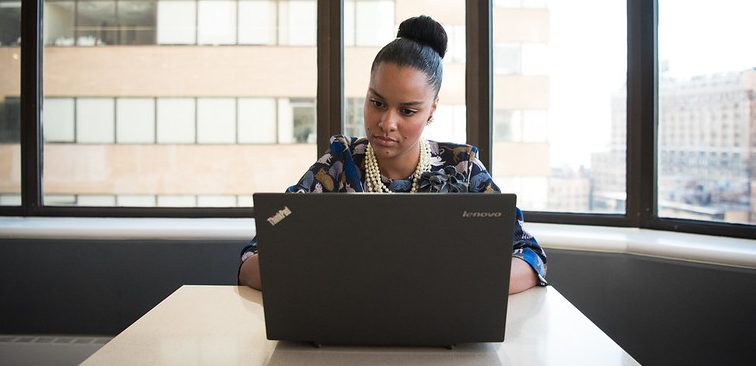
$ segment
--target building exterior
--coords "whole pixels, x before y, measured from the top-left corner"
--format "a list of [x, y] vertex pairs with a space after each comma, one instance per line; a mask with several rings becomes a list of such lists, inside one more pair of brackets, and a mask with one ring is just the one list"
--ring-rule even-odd
[[[699, 76], [686, 81], [662, 76], [659, 82], [658, 200], [659, 216], [746, 223], [755, 223], [753, 183], [756, 178], [756, 68], [739, 72]], [[605, 206], [610, 204], [613, 195], [624, 200], [624, 173], [625, 117], [624, 93], [615, 94], [613, 109], [613, 149], [607, 153], [595, 154], [593, 164], [593, 204]]]
[[[43, 185], [45, 204], [93, 206], [250, 206], [252, 192], [281, 191], [298, 180], [301, 174], [320, 155], [315, 146], [316, 54], [317, 3], [313, 0], [47, 0], [44, 4], [44, 103], [43, 107], [44, 159]], [[449, 35], [449, 51], [445, 59], [445, 78], [435, 125], [427, 131], [429, 139], [465, 141], [465, 68], [464, 1], [361, 0], [344, 2], [346, 134], [363, 135], [362, 110], [372, 59], [379, 49], [394, 37], [398, 24], [408, 17], [426, 13], [443, 23]], [[519, 130], [530, 120], [543, 120], [548, 104], [548, 75], [523, 71], [522, 56], [548, 41], [548, 13], [546, 9], [495, 8], [494, 16], [503, 26], [495, 30], [497, 65], [494, 106], [497, 114], [519, 115], [496, 127]], [[0, 45], [0, 93], [4, 114], [4, 137], [0, 149], [0, 204], [20, 204], [20, 183], [18, 132], [19, 46], [7, 42]], [[545, 137], [525, 141], [519, 137], [497, 139], [492, 170], [501, 177], [530, 177], [544, 181], [549, 174], [548, 147]], [[501, 157], [523, 148], [546, 159], [526, 166]], [[0, 4], [15, 5], [21, 2], [2, 0]], [[532, 23], [528, 29], [517, 24]]]

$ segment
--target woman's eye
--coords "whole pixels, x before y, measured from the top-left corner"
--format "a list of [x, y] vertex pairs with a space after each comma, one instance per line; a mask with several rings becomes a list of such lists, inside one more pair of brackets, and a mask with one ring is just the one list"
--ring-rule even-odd
[[371, 99], [371, 103], [377, 108], [381, 108], [383, 107], [383, 103], [377, 100]]
[[405, 109], [402, 111], [405, 115], [409, 116], [413, 115], [418, 112], [415, 110], [409, 109]]

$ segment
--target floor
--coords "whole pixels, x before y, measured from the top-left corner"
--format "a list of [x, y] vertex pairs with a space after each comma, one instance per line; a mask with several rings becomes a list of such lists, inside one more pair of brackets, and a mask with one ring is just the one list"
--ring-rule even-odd
[[6, 366], [19, 366], [34, 365], [39, 366], [58, 365], [62, 366], [71, 365], [78, 365], [109, 341], [112, 337], [82, 336], [64, 335], [66, 336], [48, 335], [0, 335], [0, 365]]

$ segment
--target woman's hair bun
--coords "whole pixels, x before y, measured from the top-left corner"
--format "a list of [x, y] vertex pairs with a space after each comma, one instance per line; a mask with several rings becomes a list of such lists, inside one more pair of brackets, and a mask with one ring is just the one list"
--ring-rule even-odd
[[447, 49], [448, 38], [443, 26], [428, 16], [423, 15], [407, 19], [400, 24], [397, 37], [410, 39], [420, 44], [428, 46], [433, 49], [443, 58]]

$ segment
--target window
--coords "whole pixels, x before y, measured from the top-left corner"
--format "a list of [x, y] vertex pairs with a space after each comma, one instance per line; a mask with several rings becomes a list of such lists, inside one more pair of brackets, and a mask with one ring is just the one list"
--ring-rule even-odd
[[[756, 13], [756, 6], [753, 2], [728, 0], [717, 3], [715, 16], [710, 5], [674, 0], [659, 0], [659, 114], [658, 209], [659, 217], [756, 224], [756, 187], [753, 183], [756, 163], [744, 161], [741, 157], [754, 156], [753, 146], [749, 146], [740, 131], [753, 131], [756, 126], [754, 96], [756, 92], [756, 51], [748, 45], [756, 42], [753, 32], [743, 32], [751, 22], [750, 14]], [[698, 159], [673, 159], [682, 154], [698, 155]], [[702, 28], [695, 18], [707, 20], [707, 26]], [[700, 132], [685, 134], [681, 131]]]
[[277, 142], [277, 113], [276, 102], [274, 98], [240, 98], [238, 101], [238, 135], [239, 143], [252, 144], [258, 144], [267, 143], [272, 144]]
[[238, 27], [239, 44], [250, 44], [257, 45], [276, 44], [276, 3], [268, 1], [242, 1], [238, 2], [238, 12], [239, 16]]
[[[318, 76], [332, 66], [317, 63], [317, 45], [328, 47], [327, 37], [315, 31], [319, 15], [332, 25], [337, 7], [318, 10], [316, 0], [47, 0], [41, 13], [20, 13], [20, 1], [0, 0], [0, 191], [0, 210], [4, 215], [139, 216], [246, 216], [250, 212], [231, 207], [250, 207], [253, 191], [280, 191], [295, 182], [321, 152], [316, 149], [316, 110], [329, 96], [317, 95]], [[504, 191], [517, 192], [528, 221], [626, 226], [754, 238], [755, 193], [754, 62], [752, 34], [743, 31], [755, 10], [751, 2], [726, 0], [716, 5], [727, 18], [688, 2], [669, 0], [635, 2], [588, 0], [577, 3], [541, 0], [495, 0], [493, 9], [483, 9], [477, 1], [446, 0], [435, 2], [430, 14], [445, 26], [449, 39], [441, 97], [434, 124], [425, 130], [427, 138], [464, 142], [471, 127], [482, 152], [493, 151], [488, 167]], [[370, 64], [380, 47], [394, 37], [399, 21], [428, 11], [427, 3], [407, 0], [345, 0], [344, 5], [344, 119], [342, 131], [329, 121], [328, 132], [364, 135], [362, 114]], [[43, 35], [29, 35], [44, 42], [44, 71], [39, 83], [20, 83], [20, 62], [34, 70], [35, 57], [21, 58], [21, 51], [37, 50], [32, 42], [19, 43], [21, 22], [42, 22]], [[467, 121], [467, 115], [489, 88], [482, 84], [467, 94], [466, 64], [473, 70], [493, 69], [492, 120]], [[491, 55], [466, 54], [468, 37], [477, 46], [481, 32], [466, 33], [480, 23], [466, 24], [468, 17], [490, 15], [493, 19]], [[34, 112], [40, 113], [42, 147], [20, 133], [37, 128]], [[274, 165], [259, 157], [277, 153], [283, 163]], [[33, 96], [42, 89], [45, 94], [37, 107]], [[340, 118], [325, 108], [326, 121]], [[706, 19], [710, 28], [688, 19]], [[30, 160], [44, 172], [28, 169]]]
[[[625, 0], [608, 1], [596, 0], [579, 3], [534, 1], [495, 1], [493, 12], [494, 125], [493, 136], [494, 144], [492, 169], [495, 180], [504, 191], [518, 193], [518, 205], [524, 210], [564, 212], [624, 213], [625, 185], [624, 145], [625, 123], [624, 119], [626, 58]], [[601, 17], [588, 16], [599, 10]]]
[[348, 0], [344, 2], [344, 42], [347, 47], [357, 46], [368, 47], [382, 47], [393, 39], [396, 33], [395, 29], [394, 18], [386, 15], [394, 15], [394, 1], [376, 0]]
[[345, 46], [344, 55], [345, 133], [355, 136], [364, 136], [363, 105], [369, 82], [371, 64], [375, 56], [382, 47], [395, 38], [399, 25], [395, 20], [403, 20], [419, 14], [429, 15], [443, 25], [449, 38], [448, 50], [444, 60], [444, 76], [439, 96], [440, 101], [432, 124], [425, 128], [424, 137], [433, 140], [464, 143], [466, 138], [465, 89], [464, 27], [465, 23], [465, 2], [460, 0], [445, 0], [436, 2], [432, 10], [420, 3], [409, 1], [384, 1], [357, 0], [344, 2], [344, 28]]
[[5, 0], [0, 2], [0, 47], [7, 46], [17, 46], [20, 44], [21, 32], [21, 2], [17, 0], [15, 1], [9, 1]]
[[45, 5], [45, 24], [44, 44], [58, 46], [75, 46], [132, 45], [155, 44], [156, 8], [156, 0], [98, 0], [94, 1], [76, 0], [48, 0]]
[[76, 142], [84, 144], [110, 144], [114, 143], [115, 137], [115, 104], [113, 98], [78, 98], [76, 102]]
[[[316, 1], [212, 0], [105, 1], [49, 1], [45, 2], [45, 22], [50, 26], [46, 35], [43, 114], [44, 136], [42, 185], [44, 206], [147, 207], [233, 207], [250, 204], [250, 194], [259, 191], [281, 191], [295, 182], [315, 157]], [[269, 154], [285, 155], [288, 165], [269, 167]], [[267, 21], [241, 30], [236, 23], [239, 18]], [[95, 52], [85, 52], [83, 47], [96, 47]], [[260, 35], [253, 34], [255, 30], [267, 30]]]
[[151, 144], [155, 142], [155, 98], [116, 98], [116, 143], [121, 144]]
[[203, 0], [198, 1], [198, 2], [198, 44], [208, 44], [212, 45], [227, 44], [236, 44], [237, 25], [236, 23], [237, 17], [237, 1]]
[[0, 100], [0, 144], [19, 144], [20, 140], [20, 99], [17, 97], [6, 97]]
[[157, 9], [157, 44], [196, 44], [196, 32], [197, 5], [196, 1], [159, 1]]

